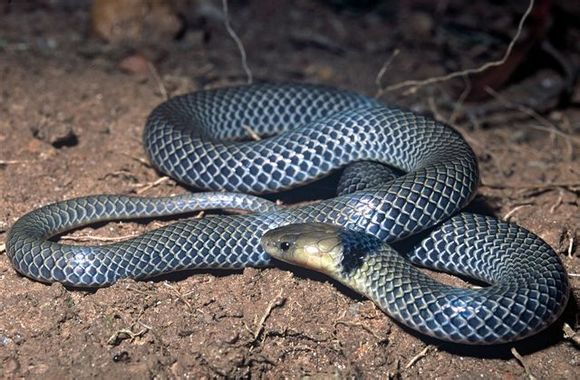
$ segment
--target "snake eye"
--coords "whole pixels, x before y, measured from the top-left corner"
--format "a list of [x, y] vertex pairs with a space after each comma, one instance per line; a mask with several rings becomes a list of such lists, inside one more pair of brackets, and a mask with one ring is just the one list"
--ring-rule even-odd
[[291, 245], [291, 243], [287, 242], [282, 242], [279, 244], [279, 248], [283, 251], [286, 251], [290, 249]]

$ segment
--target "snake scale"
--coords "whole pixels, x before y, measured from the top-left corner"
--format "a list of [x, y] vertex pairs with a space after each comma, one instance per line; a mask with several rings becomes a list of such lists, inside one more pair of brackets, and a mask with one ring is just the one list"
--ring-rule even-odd
[[[197, 268], [233, 268], [271, 266], [271, 255], [283, 248], [292, 251], [313, 245], [338, 259], [330, 274], [369, 297], [396, 320], [427, 335], [454, 342], [473, 344], [492, 344], [518, 340], [542, 330], [558, 318], [568, 301], [569, 289], [566, 272], [555, 252], [543, 241], [523, 228], [488, 217], [459, 212], [475, 195], [479, 179], [476, 157], [462, 137], [452, 128], [428, 118], [396, 108], [388, 107], [369, 97], [325, 86], [301, 84], [257, 84], [200, 91], [169, 99], [157, 107], [148, 118], [144, 134], [144, 147], [154, 167], [179, 181], [208, 192], [165, 198], [101, 195], [67, 200], [36, 209], [20, 218], [8, 232], [7, 254], [17, 271], [36, 280], [82, 287], [106, 286], [124, 277], [143, 279], [169, 272]], [[73, 228], [100, 221], [161, 216], [218, 208], [250, 210], [250, 214], [210, 216], [202, 219], [181, 221], [126, 241], [102, 246], [65, 245], [49, 238]], [[280, 207], [256, 194], [272, 193], [312, 182], [346, 166], [337, 197], [297, 207]], [[481, 289], [460, 289], [437, 283], [408, 263], [471, 277], [492, 285]], [[402, 257], [387, 245], [430, 229], [427, 236]], [[250, 141], [248, 128], [267, 138]], [[290, 237], [276, 246], [281, 236]]]

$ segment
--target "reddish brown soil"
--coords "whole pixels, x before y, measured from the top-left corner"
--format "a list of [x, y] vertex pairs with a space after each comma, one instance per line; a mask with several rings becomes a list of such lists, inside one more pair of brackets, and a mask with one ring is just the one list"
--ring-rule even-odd
[[[521, 364], [510, 351], [512, 345], [484, 348], [457, 346], [430, 340], [401, 328], [368, 301], [322, 277], [287, 268], [249, 269], [239, 272], [197, 272], [145, 282], [125, 280], [109, 288], [87, 291], [37, 283], [17, 274], [4, 254], [0, 256], [0, 371], [3, 377], [83, 378], [150, 377], [297, 377], [312, 375], [324, 377], [481, 378], [574, 378], [578, 375], [579, 356], [572, 340], [563, 337], [564, 322], [576, 329], [577, 312], [574, 300], [561, 320], [540, 335], [513, 345], [524, 358]], [[145, 163], [140, 138], [147, 114], [161, 101], [160, 84], [149, 75], [127, 75], [117, 66], [129, 51], [110, 47], [87, 36], [88, 10], [48, 5], [37, 9], [9, 8], [0, 11], [0, 243], [15, 220], [29, 210], [58, 200], [98, 193], [135, 193], [161, 176]], [[416, 30], [404, 19], [365, 13], [338, 12], [314, 2], [300, 1], [278, 13], [253, 14], [255, 8], [232, 8], [232, 21], [246, 46], [250, 66], [258, 79], [322, 82], [371, 94], [376, 93], [375, 76], [394, 48], [402, 49], [383, 79], [387, 83], [426, 77], [482, 63], [482, 55], [469, 61], [456, 32], [434, 42], [424, 38], [425, 28]], [[480, 158], [483, 184], [474, 205], [524, 226], [545, 239], [561, 257], [568, 270], [574, 291], [578, 294], [580, 266], [577, 232], [579, 221], [578, 199], [580, 167], [576, 153], [580, 125], [579, 90], [576, 86], [571, 105], [548, 111], [538, 121], [519, 111], [499, 112], [484, 126], [474, 126], [473, 120], [456, 122]], [[238, 51], [219, 21], [191, 28], [182, 39], [144, 50], [156, 68], [167, 91], [172, 95], [220, 84], [244, 81]], [[446, 119], [457, 95], [446, 82], [409, 95], [393, 91], [382, 98], [388, 103], [402, 105]], [[463, 17], [480, 29], [488, 19], [507, 36], [513, 34], [514, 12], [474, 5], [463, 8]], [[123, 222], [75, 231], [73, 235], [120, 236], [136, 234], [159, 225], [155, 220], [148, 225]], [[577, 65], [580, 60], [580, 30], [571, 28], [561, 45], [566, 58]], [[181, 193], [188, 191], [169, 179], [141, 193], [151, 196]], [[493, 57], [501, 56], [506, 41], [499, 44], [479, 47]], [[410, 13], [440, 29], [445, 19]], [[538, 95], [527, 92], [518, 94], [525, 98]], [[555, 125], [561, 134], [549, 131]]]

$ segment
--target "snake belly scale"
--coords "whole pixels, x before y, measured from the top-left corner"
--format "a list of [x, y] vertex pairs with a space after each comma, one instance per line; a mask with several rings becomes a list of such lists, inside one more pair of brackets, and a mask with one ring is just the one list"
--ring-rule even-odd
[[[145, 150], [155, 167], [181, 182], [211, 192], [164, 198], [146, 198], [111, 195], [92, 196], [63, 201], [34, 210], [20, 218], [9, 231], [6, 247], [8, 256], [18, 272], [43, 282], [59, 282], [72, 286], [105, 286], [125, 277], [141, 279], [175, 271], [198, 268], [232, 268], [271, 266], [272, 261], [260, 241], [269, 230], [297, 223], [319, 223], [341, 226], [345, 231], [385, 243], [394, 242], [433, 227], [431, 234], [409, 253], [408, 259], [415, 264], [474, 277], [494, 285], [480, 290], [449, 288], [419, 276], [408, 262], [399, 257], [389, 265], [388, 260], [380, 257], [364, 275], [381, 281], [367, 281], [360, 293], [367, 294], [395, 319], [423, 333], [450, 341], [474, 344], [492, 344], [520, 339], [544, 329], [560, 315], [568, 300], [569, 288], [566, 273], [557, 255], [544, 242], [526, 230], [491, 218], [459, 212], [473, 198], [479, 179], [476, 157], [462, 137], [450, 127], [407, 111], [384, 106], [376, 100], [351, 92], [318, 85], [278, 84], [259, 84], [195, 92], [172, 98], [156, 108], [149, 116], [144, 134]], [[227, 208], [254, 211], [247, 215], [228, 215], [181, 221], [123, 242], [100, 246], [76, 246], [50, 241], [50, 237], [72, 228], [100, 221], [169, 215], [213, 208]], [[336, 169], [359, 164], [386, 164], [405, 174], [386, 181], [371, 180], [361, 186], [359, 180], [346, 179], [338, 197], [299, 207], [283, 208], [255, 195], [288, 189], [320, 179]], [[266, 139], [258, 141], [240, 141], [248, 137], [248, 127]]]

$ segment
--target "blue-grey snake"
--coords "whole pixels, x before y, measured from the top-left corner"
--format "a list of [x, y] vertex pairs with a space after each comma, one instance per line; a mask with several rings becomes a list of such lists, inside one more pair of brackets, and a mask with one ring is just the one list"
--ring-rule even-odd
[[[172, 98], [158, 106], [149, 116], [143, 137], [146, 151], [155, 168], [183, 183], [211, 192], [164, 198], [100, 195], [63, 201], [34, 210], [20, 218], [9, 231], [6, 247], [8, 256], [18, 272], [43, 282], [58, 282], [73, 286], [105, 286], [123, 278], [143, 279], [169, 272], [198, 268], [235, 268], [272, 265], [270, 253], [284, 260], [305, 264], [332, 276], [370, 298], [396, 320], [420, 332], [449, 341], [473, 344], [491, 344], [518, 340], [543, 330], [561, 314], [570, 294], [567, 275], [556, 253], [544, 241], [522, 228], [489, 217], [459, 212], [474, 196], [480, 178], [475, 155], [459, 133], [444, 124], [404, 110], [384, 106], [376, 100], [352, 92], [314, 85], [280, 84], [259, 84], [202, 91]], [[222, 215], [178, 222], [126, 241], [102, 246], [67, 245], [47, 240], [52, 236], [77, 227], [99, 221], [170, 215], [211, 208], [243, 209], [255, 212], [243, 215]], [[276, 192], [312, 182], [346, 166], [337, 197], [298, 207], [280, 207], [253, 194]], [[460, 289], [437, 283], [408, 263], [471, 277], [492, 284], [481, 289]], [[402, 257], [387, 245], [429, 229], [429, 235]], [[267, 138], [248, 142], [249, 129]], [[305, 250], [319, 258], [294, 255]]]

